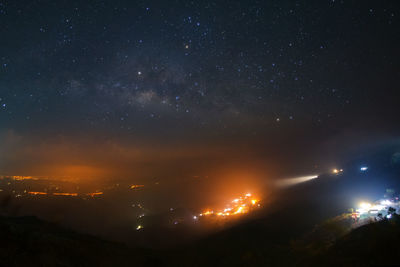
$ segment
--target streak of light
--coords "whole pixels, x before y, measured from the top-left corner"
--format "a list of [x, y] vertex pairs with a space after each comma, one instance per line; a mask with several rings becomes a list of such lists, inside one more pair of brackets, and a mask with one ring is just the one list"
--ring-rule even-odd
[[276, 186], [281, 187], [287, 187], [292, 186], [305, 182], [315, 179], [319, 177], [318, 175], [312, 175], [308, 176], [305, 176], [293, 178], [283, 179], [279, 180], [276, 182]]

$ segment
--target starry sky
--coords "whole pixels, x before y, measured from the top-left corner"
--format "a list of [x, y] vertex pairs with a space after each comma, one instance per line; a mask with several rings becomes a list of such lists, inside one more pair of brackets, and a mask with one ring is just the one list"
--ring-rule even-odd
[[329, 162], [338, 156], [336, 152], [326, 153], [327, 149], [354, 144], [360, 145], [387, 138], [395, 138], [399, 128], [399, 99], [396, 95], [399, 88], [400, 66], [400, 3], [396, 1], [343, 1], [337, 0], [303, 1], [173, 1], [0, 1], [0, 173], [97, 176], [115, 174], [117, 170], [126, 176], [144, 177], [207, 174], [212, 169], [223, 169], [238, 163], [244, 168], [255, 163], [270, 168], [292, 162], [301, 155], [304, 162], [315, 165], [324, 154]]

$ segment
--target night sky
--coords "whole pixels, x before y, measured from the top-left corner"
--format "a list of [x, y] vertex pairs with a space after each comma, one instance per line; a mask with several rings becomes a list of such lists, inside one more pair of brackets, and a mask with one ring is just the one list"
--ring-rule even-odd
[[0, 173], [13, 174], [100, 176], [120, 175], [137, 178], [195, 175], [208, 175], [234, 166], [239, 170], [256, 168], [253, 164], [270, 169], [300, 161], [311, 168], [316, 164], [331, 164], [348, 147], [389, 141], [398, 136], [400, 101], [396, 94], [399, 89], [400, 65], [400, 3], [396, 1], [352, 1], [325, 0], [317, 1], [0, 1]]

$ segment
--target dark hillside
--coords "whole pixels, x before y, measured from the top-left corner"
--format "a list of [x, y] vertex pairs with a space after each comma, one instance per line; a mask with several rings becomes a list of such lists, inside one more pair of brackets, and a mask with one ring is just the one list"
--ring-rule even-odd
[[380, 222], [366, 225], [357, 229], [340, 239], [330, 248], [313, 261], [315, 266], [391, 266], [400, 264], [400, 216], [396, 215], [389, 220], [384, 220]]
[[92, 236], [79, 234], [60, 227], [55, 224], [44, 222], [34, 217], [20, 217], [16, 218], [4, 217], [0, 217], [0, 234], [1, 238], [0, 247], [0, 266], [146, 266], [159, 261], [153, 258], [146, 250], [132, 250], [121, 244], [105, 241]]

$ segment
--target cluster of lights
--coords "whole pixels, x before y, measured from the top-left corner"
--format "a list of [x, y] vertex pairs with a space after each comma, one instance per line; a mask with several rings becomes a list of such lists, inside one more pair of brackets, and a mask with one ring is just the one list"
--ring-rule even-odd
[[362, 202], [359, 204], [359, 208], [356, 211], [359, 215], [368, 213], [369, 214], [376, 214], [390, 206], [393, 206], [394, 204], [392, 201], [388, 200], [383, 200], [378, 203], [371, 204], [371, 203], [366, 202]]
[[251, 197], [253, 196], [249, 193], [245, 194], [245, 195], [238, 198], [233, 199], [229, 205], [225, 208], [222, 210], [215, 211], [211, 210], [206, 210], [198, 215], [198, 216], [193, 216], [193, 219], [197, 220], [198, 218], [199, 217], [211, 216], [212, 215], [224, 217], [248, 213], [252, 207], [258, 207], [260, 206], [259, 201], [258, 199]]
[[[332, 173], [335, 174], [339, 174], [343, 172], [343, 169], [339, 169], [335, 168], [336, 169], [332, 169]], [[361, 168], [360, 166], [360, 171], [365, 172], [369, 169], [368, 166], [362, 166]]]
[[35, 177], [29, 176], [11, 176], [12, 179], [17, 181], [30, 180], [38, 180], [40, 179]]

